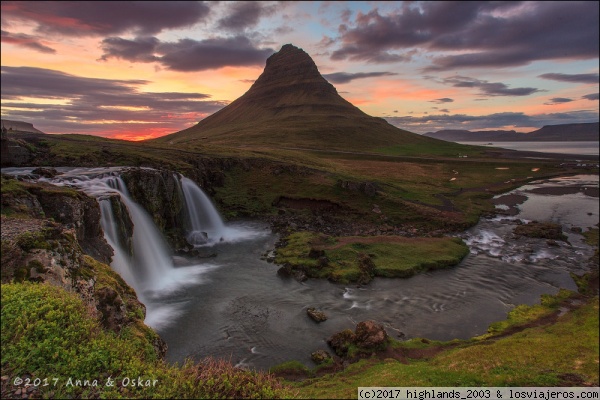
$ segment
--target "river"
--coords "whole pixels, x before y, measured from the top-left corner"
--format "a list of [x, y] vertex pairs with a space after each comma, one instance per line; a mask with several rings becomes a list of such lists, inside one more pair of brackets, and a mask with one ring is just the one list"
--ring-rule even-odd
[[[266, 224], [254, 221], [236, 221], [225, 223], [224, 230], [235, 233], [226, 241], [209, 244], [216, 257], [190, 260], [163, 254], [141, 262], [113, 261], [113, 268], [120, 270], [146, 268], [147, 263], [163, 263], [152, 267], [157, 282], [170, 281], [170, 286], [156, 285], [143, 286], [132, 277], [127, 277], [148, 309], [146, 323], [155, 328], [168, 345], [167, 362], [181, 362], [188, 357], [199, 359], [208, 356], [224, 358], [239, 366], [264, 369], [285, 361], [298, 360], [311, 368], [310, 353], [319, 349], [327, 349], [326, 339], [338, 331], [354, 327], [358, 321], [372, 319], [384, 323], [390, 335], [399, 338], [425, 337], [436, 340], [466, 339], [486, 332], [488, 325], [505, 317], [516, 304], [538, 304], [541, 294], [556, 294], [560, 288], [577, 290], [570, 273], [586, 273], [593, 249], [584, 243], [583, 236], [570, 228], [586, 229], [598, 225], [598, 175], [580, 175], [530, 183], [510, 193], [498, 196], [495, 201], [502, 215], [482, 220], [468, 231], [458, 234], [470, 247], [471, 253], [456, 267], [424, 273], [408, 279], [376, 279], [364, 286], [334, 284], [324, 280], [309, 280], [303, 283], [276, 275], [278, 266], [261, 259], [262, 255], [274, 249], [277, 238]], [[550, 247], [545, 239], [514, 238], [512, 231], [517, 224], [533, 220], [551, 221], [562, 225], [569, 242]], [[119, 190], [118, 177], [95, 170], [91, 173], [79, 168], [76, 173], [84, 176], [68, 181], [97, 196], [108, 190]], [[133, 240], [140, 243], [140, 249], [156, 249], [163, 245], [148, 217], [140, 213], [136, 226], [144, 226], [144, 235]], [[325, 312], [329, 320], [317, 324], [305, 314], [308, 307], [315, 307]], [[2, 169], [3, 173], [26, 173], [26, 169]], [[65, 184], [66, 177], [52, 183]]]
[[572, 141], [550, 142], [508, 142], [500, 141], [491, 143], [486, 142], [461, 141], [457, 143], [471, 145], [497, 147], [522, 151], [532, 151], [546, 153], [554, 153], [576, 155], [599, 155], [599, 141]]
[[[334, 333], [352, 327], [361, 320], [372, 319], [385, 323], [388, 333], [397, 337], [402, 333], [406, 338], [425, 337], [438, 340], [465, 339], [484, 333], [492, 322], [504, 319], [515, 305], [538, 303], [542, 294], [556, 294], [560, 288], [577, 290], [569, 272], [583, 273], [593, 250], [583, 242], [583, 236], [570, 230], [574, 225], [586, 229], [598, 223], [598, 176], [584, 175], [565, 179], [556, 179], [529, 185], [514, 192], [528, 199], [518, 206], [519, 214], [482, 220], [479, 224], [461, 235], [471, 248], [471, 253], [457, 267], [422, 274], [408, 279], [376, 279], [364, 287], [334, 284], [327, 281], [311, 280], [302, 283], [277, 276], [277, 267], [259, 259], [262, 254], [273, 248], [276, 238], [269, 233], [266, 226], [255, 223], [240, 223], [248, 229], [266, 233], [250, 241], [215, 246], [218, 255], [213, 262], [216, 268], [205, 275], [206, 281], [196, 287], [190, 287], [161, 301], [180, 303], [181, 315], [157, 329], [169, 345], [168, 361], [178, 362], [189, 356], [199, 358], [209, 355], [226, 358], [237, 364], [258, 368], [266, 368], [294, 358], [311, 367], [310, 353], [318, 349], [327, 349], [326, 339]], [[516, 239], [511, 236], [518, 219], [530, 219], [554, 221], [563, 225], [571, 245], [562, 243], [557, 247], [549, 246], [544, 239]], [[565, 194], [536, 194], [530, 190], [555, 186], [596, 188], [596, 196], [573, 190]], [[317, 307], [327, 314], [328, 320], [318, 325], [306, 316], [307, 307]]]

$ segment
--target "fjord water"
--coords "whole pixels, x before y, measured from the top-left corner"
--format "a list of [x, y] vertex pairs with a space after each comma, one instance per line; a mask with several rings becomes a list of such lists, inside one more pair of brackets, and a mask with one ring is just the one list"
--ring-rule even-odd
[[458, 143], [470, 145], [487, 146], [503, 148], [522, 151], [531, 151], [547, 153], [554, 153], [578, 155], [599, 155], [599, 141], [573, 141], [551, 142], [509, 142], [499, 141], [491, 144], [487, 142], [459, 141]]
[[[569, 230], [573, 226], [588, 228], [598, 223], [598, 176], [581, 176], [550, 180], [523, 186], [513, 193], [527, 198], [517, 209], [517, 214], [481, 220], [479, 224], [461, 235], [472, 251], [457, 267], [429, 272], [407, 279], [377, 279], [365, 286], [341, 285], [319, 280], [309, 280], [302, 283], [276, 275], [278, 267], [260, 259], [261, 255], [273, 249], [277, 239], [263, 223], [245, 221], [224, 223], [221, 231], [223, 240], [204, 243], [218, 256], [207, 259], [187, 259], [173, 256], [149, 216], [128, 195], [118, 176], [118, 170], [81, 170], [67, 171], [52, 183], [79, 187], [100, 199], [105, 236], [115, 250], [112, 266], [132, 285], [147, 308], [146, 323], [155, 328], [168, 345], [167, 360], [178, 363], [189, 357], [198, 359], [210, 355], [224, 358], [238, 365], [263, 369], [294, 358], [311, 367], [310, 353], [318, 349], [327, 349], [326, 339], [336, 332], [353, 327], [360, 321], [372, 318], [385, 324], [389, 334], [408, 338], [419, 337], [442, 340], [471, 337], [485, 332], [490, 323], [503, 319], [515, 305], [538, 303], [542, 294], [554, 294], [561, 288], [576, 290], [575, 285], [569, 274], [586, 272], [586, 262], [593, 252], [580, 235]], [[519, 219], [549, 221], [562, 224], [571, 245], [549, 246], [545, 239], [516, 239], [511, 233]], [[107, 193], [119, 193], [134, 222], [134, 255], [141, 253], [141, 258], [131, 257], [118, 243], [114, 216], [107, 212]], [[210, 203], [199, 197], [192, 201], [186, 200], [190, 215], [216, 212]], [[306, 316], [307, 307], [316, 307], [325, 312], [329, 319], [318, 325]]]

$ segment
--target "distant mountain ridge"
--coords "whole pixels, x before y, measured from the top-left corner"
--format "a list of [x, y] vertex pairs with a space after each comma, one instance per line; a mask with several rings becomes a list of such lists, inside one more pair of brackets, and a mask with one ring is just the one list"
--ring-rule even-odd
[[24, 132], [41, 133], [45, 133], [33, 127], [33, 124], [21, 121], [15, 121], [11, 120], [1, 119], [1, 125], [9, 131], [16, 132]]
[[368, 115], [340, 96], [334, 86], [323, 77], [311, 57], [303, 49], [287, 44], [267, 59], [265, 69], [247, 92], [222, 109], [202, 120], [192, 127], [151, 141], [160, 143], [189, 144], [197, 143], [224, 146], [266, 146], [347, 150], [368, 150], [389, 146], [441, 144], [438, 140], [420, 135], [395, 127], [383, 119]]
[[435, 132], [429, 132], [423, 135], [447, 141], [475, 141], [479, 142], [526, 141], [599, 141], [599, 122], [594, 123], [583, 123], [552, 125], [547, 125], [537, 130], [527, 133], [520, 133], [513, 130], [509, 131], [504, 130], [484, 131], [452, 130], [442, 130]]

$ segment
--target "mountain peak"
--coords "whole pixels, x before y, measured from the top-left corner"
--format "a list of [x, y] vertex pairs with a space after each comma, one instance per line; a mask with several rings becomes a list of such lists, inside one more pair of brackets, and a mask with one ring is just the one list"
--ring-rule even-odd
[[303, 50], [291, 44], [285, 44], [267, 59], [264, 70], [247, 92], [224, 108], [204, 119], [194, 126], [156, 140], [171, 143], [180, 143], [200, 141], [221, 146], [249, 145], [286, 147], [352, 149], [367, 149], [416, 142], [425, 142], [433, 140], [394, 127], [381, 118], [372, 118], [340, 96], [334, 86], [321, 75], [313, 59]]
[[271, 94], [272, 90], [279, 90], [283, 89], [304, 92], [308, 90], [319, 92], [324, 92], [337, 95], [337, 92], [333, 86], [322, 77], [316, 65], [310, 56], [303, 50], [291, 44], [285, 44], [280, 50], [272, 55], [267, 59], [265, 68], [263, 72], [251, 87], [247, 94], [252, 96], [253, 95]]

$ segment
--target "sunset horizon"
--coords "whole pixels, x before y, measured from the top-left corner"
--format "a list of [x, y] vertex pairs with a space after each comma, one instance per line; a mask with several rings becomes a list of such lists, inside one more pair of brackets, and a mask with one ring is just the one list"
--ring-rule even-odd
[[324, 78], [336, 87], [339, 95], [369, 115], [383, 118], [396, 127], [420, 134], [444, 129], [533, 131], [545, 125], [598, 122], [598, 2], [532, 2], [493, 4], [482, 2], [371, 3], [367, 2], [117, 2], [2, 2], [2, 119], [30, 122], [41, 131], [52, 134], [79, 133], [126, 140], [147, 140], [187, 129], [242, 96], [263, 71], [267, 58], [289, 43], [303, 49], [312, 57]]

